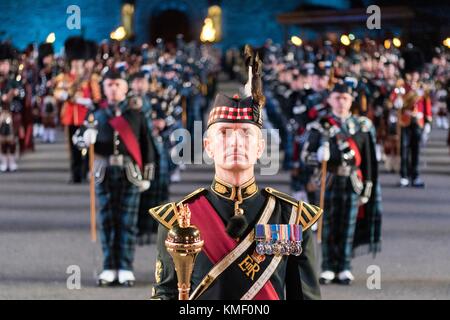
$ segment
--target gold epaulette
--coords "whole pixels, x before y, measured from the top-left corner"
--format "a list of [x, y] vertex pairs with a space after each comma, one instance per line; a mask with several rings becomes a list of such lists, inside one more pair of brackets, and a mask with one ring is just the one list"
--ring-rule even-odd
[[301, 224], [302, 226], [302, 230], [305, 231], [311, 227], [319, 219], [323, 212], [323, 211], [320, 207], [313, 205], [307, 203], [302, 201], [299, 201], [298, 208], [297, 224]]
[[175, 202], [171, 202], [149, 209], [149, 213], [161, 224], [167, 228], [170, 229], [173, 224], [176, 220], [175, 209], [174, 211], [175, 206]]
[[284, 193], [268, 187], [264, 189], [270, 194], [296, 207], [298, 211], [298, 215], [296, 220], [296, 224], [302, 224], [302, 230], [305, 231], [313, 225], [320, 217], [323, 211], [322, 209], [317, 206], [309, 204], [305, 202], [296, 200], [296, 199]]
[[161, 224], [167, 228], [170, 229], [174, 224], [177, 220], [176, 212], [175, 208], [179, 205], [196, 196], [202, 193], [206, 188], [200, 188], [184, 197], [179, 203], [171, 202], [149, 209], [149, 213]]

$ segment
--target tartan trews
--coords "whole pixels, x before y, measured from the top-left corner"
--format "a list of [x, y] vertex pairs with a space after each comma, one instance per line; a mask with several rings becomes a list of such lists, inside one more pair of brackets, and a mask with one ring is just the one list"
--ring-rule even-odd
[[127, 180], [124, 169], [120, 167], [111, 167], [107, 167], [104, 181], [96, 186], [96, 192], [99, 211], [100, 237], [104, 256], [103, 265], [103, 269], [124, 270], [132, 270], [137, 232], [137, 224], [140, 194], [138, 188]]
[[358, 210], [358, 202], [359, 196], [354, 191], [349, 177], [334, 176], [330, 188], [326, 191], [325, 200], [325, 208], [323, 218], [322, 249], [322, 270], [328, 270], [336, 272], [340, 272], [346, 270], [351, 270], [351, 263], [353, 248], [353, 242]]

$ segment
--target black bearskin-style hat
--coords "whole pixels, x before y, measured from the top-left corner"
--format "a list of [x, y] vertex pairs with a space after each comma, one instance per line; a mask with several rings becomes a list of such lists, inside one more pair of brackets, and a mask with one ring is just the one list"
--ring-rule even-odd
[[402, 57], [404, 61], [403, 73], [421, 72], [422, 69], [424, 65], [424, 60], [423, 53], [417, 48], [410, 48], [402, 52]]
[[208, 128], [213, 124], [218, 122], [241, 123], [250, 123], [262, 128], [263, 119], [262, 118], [262, 109], [265, 104], [265, 97], [262, 90], [262, 82], [261, 78], [262, 68], [262, 62], [260, 59], [258, 54], [254, 54], [250, 46], [245, 45], [244, 56], [249, 78], [244, 90], [246, 96], [245, 98], [241, 98], [237, 95], [230, 97], [220, 93], [217, 94], [211, 111], [209, 117], [208, 124]]
[[42, 67], [43, 65], [43, 58], [50, 55], [53, 55], [54, 53], [53, 45], [50, 43], [41, 43], [38, 48], [38, 61], [40, 66]]
[[40, 58], [44, 58], [44, 57], [49, 55], [53, 55], [54, 53], [53, 45], [50, 43], [41, 43], [38, 48], [38, 54]]
[[4, 43], [0, 43], [0, 60], [9, 60], [14, 58], [14, 50], [12, 46], [8, 43], [2, 42]]
[[86, 42], [83, 38], [78, 36], [73, 36], [75, 37], [71, 37], [67, 38], [64, 44], [66, 58], [69, 63], [73, 60], [84, 60], [86, 59], [87, 47]]

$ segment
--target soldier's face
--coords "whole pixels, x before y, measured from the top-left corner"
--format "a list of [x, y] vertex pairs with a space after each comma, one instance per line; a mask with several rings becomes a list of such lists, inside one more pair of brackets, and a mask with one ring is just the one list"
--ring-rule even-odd
[[215, 165], [225, 170], [232, 170], [238, 171], [247, 169], [253, 167], [261, 156], [265, 147], [265, 143], [260, 129], [256, 125], [244, 123], [215, 123], [208, 130], [207, 136], [204, 141], [204, 146], [207, 153], [214, 161]]
[[85, 68], [90, 71], [92, 71], [94, 69], [95, 65], [95, 61], [92, 59], [90, 59], [86, 61], [85, 64]]
[[368, 71], [372, 71], [372, 65], [373, 67], [372, 60], [368, 58], [366, 59], [364, 59], [362, 65], [363, 70]]
[[74, 60], [72, 61], [71, 62], [71, 71], [77, 75], [82, 75], [84, 72], [84, 60]]
[[322, 76], [314, 75], [313, 82], [313, 86], [314, 90], [320, 91], [325, 89], [328, 87], [329, 81], [329, 77], [327, 76]]
[[361, 71], [361, 65], [357, 63], [353, 64], [351, 64], [350, 67], [351, 72], [353, 72], [355, 74], [359, 75]]
[[420, 79], [420, 73], [416, 71], [413, 72], [406, 75], [407, 80], [413, 83], [415, 83], [419, 81]]
[[137, 78], [133, 80], [131, 84], [131, 88], [134, 93], [139, 95], [143, 95], [147, 93], [149, 88], [149, 84], [146, 78]]
[[392, 64], [389, 64], [385, 65], [383, 70], [384, 72], [384, 76], [387, 78], [391, 78], [395, 76], [395, 66]]
[[42, 59], [44, 65], [47, 66], [52, 64], [54, 59], [53, 56], [54, 55], [48, 55], [44, 57], [43, 60]]
[[122, 79], [105, 79], [104, 84], [103, 82], [103, 87], [105, 95], [108, 101], [114, 103], [123, 101], [126, 97], [127, 92], [128, 90], [128, 86], [126, 81]]
[[0, 74], [3, 75], [8, 75], [8, 74], [10, 70], [10, 64], [9, 60], [0, 60]]
[[342, 117], [342, 116], [346, 116], [350, 114], [350, 109], [352, 104], [353, 98], [350, 94], [346, 93], [332, 92], [327, 100], [332, 109], [332, 112], [336, 115]]

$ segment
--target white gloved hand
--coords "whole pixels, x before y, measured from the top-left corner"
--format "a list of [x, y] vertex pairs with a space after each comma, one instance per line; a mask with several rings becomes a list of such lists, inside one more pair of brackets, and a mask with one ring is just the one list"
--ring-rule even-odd
[[360, 205], [364, 205], [364, 204], [368, 203], [369, 199], [369, 198], [365, 196], [361, 196], [359, 199]]
[[431, 124], [429, 123], [425, 123], [424, 127], [424, 131], [422, 132], [426, 135], [429, 135], [431, 131]]
[[88, 129], [84, 132], [83, 137], [83, 139], [86, 145], [89, 146], [95, 144], [97, 139], [98, 131], [95, 129]]
[[425, 93], [423, 89], [421, 88], [416, 91], [416, 92], [419, 97], [420, 97], [424, 96], [424, 92]]
[[427, 142], [428, 141], [431, 130], [431, 127], [430, 123], [425, 123], [421, 137], [421, 141], [422, 145], [425, 145]]
[[79, 137], [78, 132], [74, 132], [76, 133], [72, 136], [72, 143], [73, 145], [78, 146], [79, 141]]
[[88, 108], [92, 108], [93, 104], [92, 99], [88, 98], [81, 97], [77, 97], [75, 100], [76, 103], [84, 106]]
[[151, 184], [151, 182], [147, 180], [143, 180], [142, 179], [141, 184], [139, 187], [139, 192], [141, 192], [141, 193], [148, 190], [150, 188]]
[[318, 148], [317, 153], [317, 158], [319, 162], [328, 161], [330, 160], [330, 150], [329, 145], [328, 143], [324, 143], [323, 145]]
[[62, 101], [66, 101], [68, 99], [69, 95], [67, 91], [60, 91], [58, 97], [58, 99]]
[[397, 97], [394, 101], [394, 103], [393, 103], [395, 108], [398, 109], [402, 108], [403, 106], [403, 99], [401, 97]]

